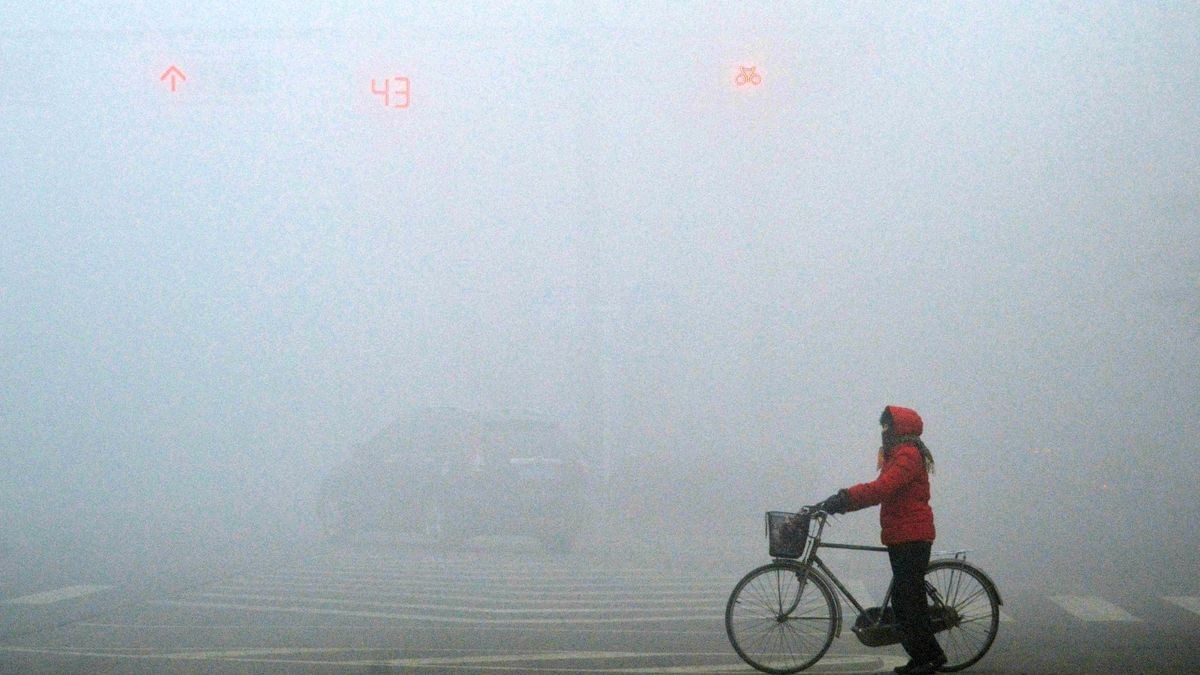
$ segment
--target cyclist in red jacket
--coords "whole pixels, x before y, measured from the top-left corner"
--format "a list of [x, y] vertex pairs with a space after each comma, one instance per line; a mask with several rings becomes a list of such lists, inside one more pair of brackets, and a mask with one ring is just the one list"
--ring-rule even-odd
[[881, 540], [888, 550], [893, 576], [892, 598], [896, 619], [904, 636], [902, 645], [910, 657], [909, 664], [895, 669], [898, 674], [923, 675], [936, 672], [946, 661], [946, 656], [934, 637], [924, 587], [924, 575], [929, 562], [935, 531], [933, 513], [929, 505], [930, 489], [928, 477], [934, 466], [933, 456], [919, 437], [923, 430], [923, 422], [915, 410], [897, 406], [887, 406], [881, 415], [882, 439], [879, 461], [880, 474], [875, 480], [840, 490], [816, 507], [835, 515], [880, 504]]

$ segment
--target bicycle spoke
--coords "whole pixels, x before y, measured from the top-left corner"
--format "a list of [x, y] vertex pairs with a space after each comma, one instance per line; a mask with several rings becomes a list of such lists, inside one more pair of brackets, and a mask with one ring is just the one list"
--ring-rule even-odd
[[832, 592], [821, 581], [809, 578], [799, 583], [808, 574], [794, 564], [774, 563], [749, 573], [735, 588], [726, 608], [726, 630], [735, 649], [745, 661], [756, 668], [770, 672], [794, 672], [809, 666], [823, 655], [833, 641], [834, 613]]
[[[782, 623], [781, 637], [793, 662], [803, 661], [799, 657], [799, 653], [806, 651], [807, 643], [806, 636], [794, 626], [792, 626], [787, 623]], [[800, 645], [800, 652], [796, 650], [793, 645], [794, 641], [788, 637], [796, 638]]]
[[[796, 627], [781, 623], [785, 630], [781, 633], [790, 633], [799, 639], [800, 643], [801, 651], [808, 651], [808, 643], [803, 634], [797, 631]], [[792, 657], [792, 663], [803, 661], [796, 649], [793, 649], [792, 641], [787, 639], [787, 655]]]
[[757, 653], [766, 644], [770, 644], [777, 633], [779, 624], [773, 619], [755, 619], [751, 626], [745, 628], [744, 631], [747, 635], [747, 644], [748, 650]]
[[960, 620], [958, 625], [961, 626], [968, 624], [979, 622], [991, 622], [991, 616], [989, 615], [987, 616], [980, 616], [968, 619], [964, 619]]
[[961, 588], [961, 575], [951, 573], [949, 582], [950, 584], [949, 591], [950, 599], [950, 603], [953, 607], [958, 605], [958, 593]]
[[769, 614], [774, 614], [771, 600], [766, 591], [762, 589], [750, 589], [753, 591], [752, 596], [748, 601], [753, 601], [756, 606], [760, 608], [765, 612]]
[[753, 640], [750, 646], [755, 647], [754, 651], [758, 652], [757, 646], [769, 640], [774, 635], [774, 627], [768, 627], [761, 632], [757, 640]]
[[760, 638], [757, 642], [756, 653], [769, 653], [770, 651], [769, 647], [773, 645], [775, 640], [775, 626], [764, 629]]
[[[950, 653], [955, 655], [957, 657], [963, 650], [963, 641], [960, 635], [956, 632], [952, 632], [948, 635], [951, 639], [951, 648]], [[955, 658], [956, 662], [960, 660], [959, 658]]]
[[958, 607], [963, 607], [969, 605], [974, 599], [987, 594], [987, 589], [980, 587], [960, 602], [956, 602], [951, 606]]
[[967, 667], [978, 660], [991, 646], [998, 628], [998, 609], [991, 591], [981, 578], [965, 563], [951, 561], [932, 564], [926, 578], [933, 589], [930, 594], [936, 604], [940, 602], [952, 612], [956, 619], [953, 624], [934, 634], [949, 659], [945, 669], [958, 670]]
[[772, 599], [769, 589], [764, 586], [760, 587], [758, 584], [754, 584], [752, 590], [753, 598], [758, 601], [758, 606], [768, 613], [774, 615], [778, 614], [776, 607], [779, 603]]

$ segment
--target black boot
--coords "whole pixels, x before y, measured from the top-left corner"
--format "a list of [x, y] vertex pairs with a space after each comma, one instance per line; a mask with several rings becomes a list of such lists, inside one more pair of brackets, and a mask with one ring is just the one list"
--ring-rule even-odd
[[907, 664], [894, 668], [892, 671], [900, 675], [908, 675], [918, 665], [915, 659], [910, 658]]

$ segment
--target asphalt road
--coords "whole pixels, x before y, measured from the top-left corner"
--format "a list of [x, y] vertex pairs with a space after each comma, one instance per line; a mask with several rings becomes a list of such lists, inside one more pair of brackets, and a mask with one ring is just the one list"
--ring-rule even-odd
[[[477, 539], [450, 549], [395, 537], [374, 538], [234, 560], [224, 553], [175, 575], [163, 567], [147, 581], [66, 577], [83, 572], [69, 568], [21, 587], [6, 587], [0, 606], [0, 673], [363, 673], [396, 672], [713, 673], [752, 672], [731, 650], [722, 623], [725, 598], [742, 574], [766, 560], [759, 552], [669, 554], [647, 546], [587, 549], [573, 554], [551, 554], [529, 540]], [[1200, 673], [1200, 592], [1167, 594], [1137, 587], [1136, 579], [1124, 588], [1087, 589], [1087, 579], [1069, 589], [1041, 588], [1033, 578], [1025, 588], [1000, 588], [1006, 602], [999, 637], [989, 654], [968, 673]], [[865, 648], [847, 630], [810, 673], [885, 673], [906, 660], [898, 647]], [[856, 593], [873, 594], [887, 578], [870, 578], [870, 568], [849, 568], [843, 578]]]

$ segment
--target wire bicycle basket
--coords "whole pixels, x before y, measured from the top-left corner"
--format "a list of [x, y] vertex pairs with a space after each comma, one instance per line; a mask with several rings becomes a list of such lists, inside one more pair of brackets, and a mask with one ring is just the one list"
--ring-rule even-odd
[[796, 559], [801, 557], [804, 553], [808, 543], [811, 517], [807, 514], [800, 514], [778, 511], [768, 511], [765, 518], [766, 532], [769, 543], [769, 554], [774, 558]]

